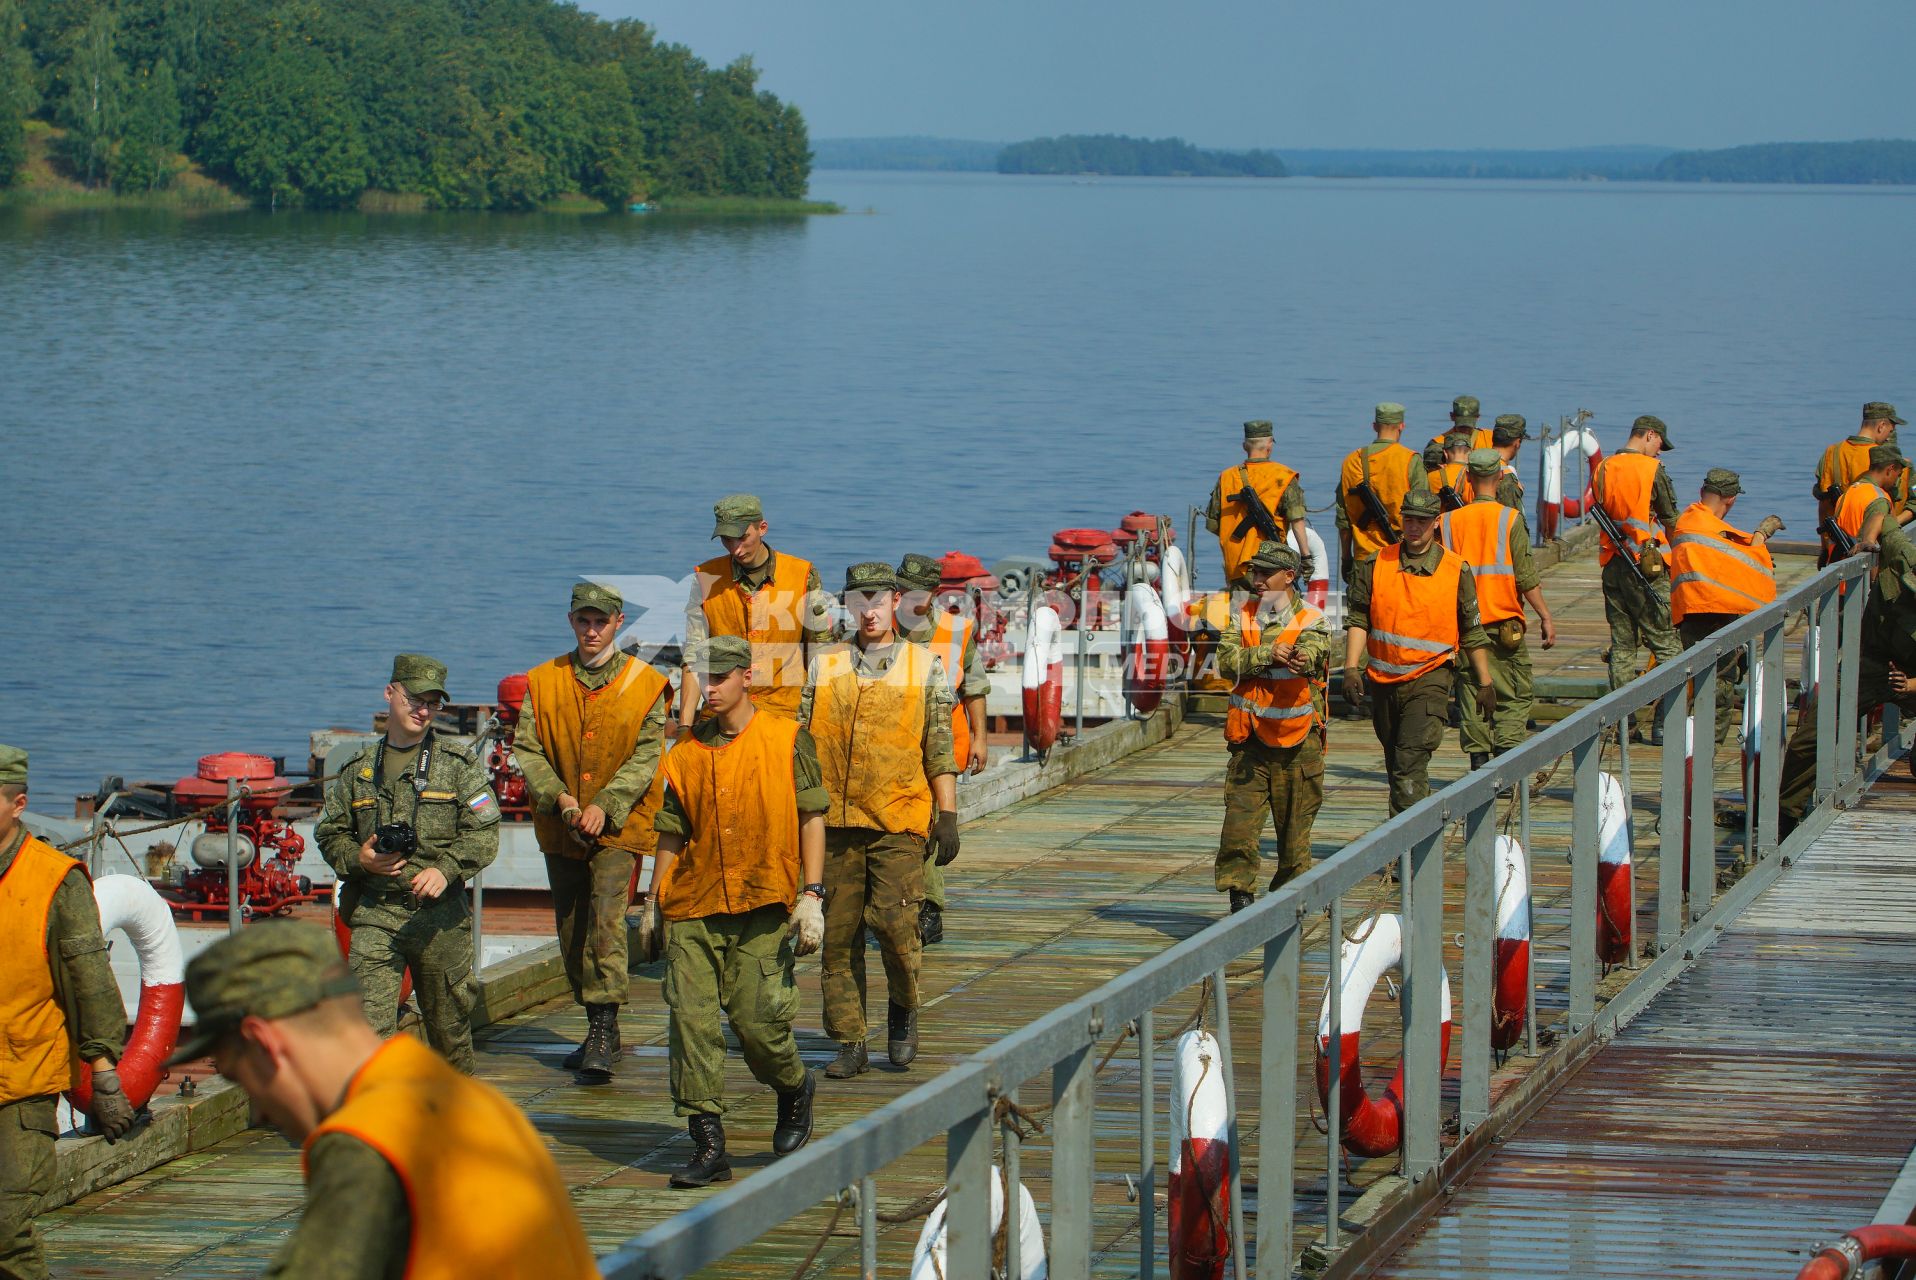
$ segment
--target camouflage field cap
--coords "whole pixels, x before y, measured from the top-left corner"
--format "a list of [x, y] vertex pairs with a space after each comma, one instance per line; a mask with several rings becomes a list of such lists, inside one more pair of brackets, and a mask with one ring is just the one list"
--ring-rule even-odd
[[1702, 490], [1726, 497], [1735, 497], [1743, 492], [1738, 472], [1725, 468], [1712, 468], [1706, 474], [1701, 486]]
[[185, 970], [186, 995], [197, 1015], [196, 1029], [180, 1043], [165, 1065], [170, 1066], [205, 1057], [248, 1016], [274, 1020], [300, 1013], [334, 997], [357, 993], [359, 988], [343, 958], [332, 930], [316, 924], [263, 920], [221, 940], [194, 957]]
[[938, 560], [915, 552], [904, 556], [894, 573], [900, 590], [936, 591], [942, 581], [942, 563]]
[[1661, 438], [1663, 450], [1674, 450], [1674, 445], [1667, 427], [1660, 417], [1646, 414], [1637, 417], [1632, 424], [1632, 433], [1653, 432]]
[[1894, 405], [1887, 402], [1869, 402], [1863, 407], [1862, 418], [1863, 423], [1886, 420], [1898, 425], [1906, 425], [1906, 421], [1899, 416]]
[[715, 636], [696, 643], [688, 651], [685, 663], [703, 678], [721, 678], [734, 671], [752, 666], [753, 656], [750, 643], [745, 637], [731, 636]]
[[848, 567], [845, 574], [843, 592], [875, 592], [900, 589], [900, 580], [892, 566], [883, 562], [859, 562]]
[[1273, 423], [1268, 420], [1251, 420], [1243, 423], [1243, 436], [1245, 440], [1268, 439], [1273, 437]]
[[1869, 451], [1869, 467], [1873, 470], [1881, 467], [1893, 465], [1900, 466], [1906, 465], [1906, 459], [1896, 445], [1880, 444], [1872, 447]]
[[750, 494], [733, 494], [720, 499], [714, 506], [715, 529], [712, 537], [742, 537], [750, 526], [764, 519], [763, 508], [759, 498]]
[[585, 608], [598, 609], [613, 618], [623, 611], [623, 600], [621, 594], [613, 588], [598, 583], [582, 581], [574, 585], [571, 592], [570, 613]]
[[433, 691], [447, 697], [445, 682], [448, 670], [446, 665], [426, 655], [402, 653], [396, 656], [393, 662], [390, 680], [417, 697]]
[[1491, 448], [1472, 450], [1466, 461], [1466, 467], [1470, 474], [1478, 476], [1490, 476], [1499, 474], [1504, 466], [1504, 460], [1501, 454]]
[[1534, 438], [1527, 430], [1527, 422], [1522, 414], [1502, 414], [1496, 418], [1493, 428], [1493, 443], [1500, 445]]
[[1442, 514], [1441, 498], [1427, 490], [1412, 490], [1403, 498], [1400, 508], [1401, 517], [1410, 517], [1436, 518]]
[[1422, 460], [1425, 468], [1432, 471], [1440, 469], [1447, 462], [1447, 451], [1449, 436], [1441, 440], [1432, 442], [1423, 449]]
[[1467, 430], [1449, 432], [1443, 439], [1443, 446], [1447, 451], [1459, 448], [1469, 449], [1474, 444], [1474, 432]]
[[1394, 402], [1381, 402], [1375, 406], [1373, 421], [1374, 425], [1385, 425], [1402, 424], [1405, 420], [1405, 409], [1402, 404]]
[[1302, 573], [1303, 561], [1294, 548], [1280, 542], [1263, 542], [1246, 563], [1252, 572], [1271, 572], [1286, 570]]
[[1477, 422], [1481, 414], [1479, 398], [1468, 395], [1459, 395], [1451, 402], [1451, 418], [1461, 421]]
[[29, 756], [26, 750], [12, 746], [0, 745], [0, 783], [23, 787], [27, 786]]

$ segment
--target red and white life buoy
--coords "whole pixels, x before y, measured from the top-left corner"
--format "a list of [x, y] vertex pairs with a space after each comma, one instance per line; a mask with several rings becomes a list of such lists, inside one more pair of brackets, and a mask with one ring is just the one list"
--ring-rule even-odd
[[1171, 1280], [1222, 1280], [1230, 1254], [1230, 1162], [1227, 1094], [1219, 1042], [1208, 1031], [1192, 1030], [1179, 1037], [1174, 1054], [1170, 1102], [1169, 1253]]
[[1304, 597], [1307, 603], [1321, 611], [1327, 607], [1330, 586], [1329, 573], [1329, 560], [1324, 543], [1314, 529], [1306, 524], [1304, 531], [1311, 564], [1310, 575], [1307, 581], [1302, 584]]
[[[1593, 497], [1592, 488], [1597, 468], [1602, 459], [1602, 452], [1594, 431], [1587, 428], [1567, 427], [1560, 438], [1544, 444], [1540, 528], [1541, 535], [1547, 540], [1556, 537], [1560, 516], [1580, 517]], [[1585, 474], [1575, 485], [1574, 497], [1566, 488], [1566, 469], [1574, 469], [1575, 462], [1565, 463], [1575, 455], [1582, 455]]]
[[[332, 924], [342, 956], [350, 958], [351, 930], [338, 911], [343, 881], [335, 881], [332, 890]], [[402, 1006], [410, 996], [412, 989], [412, 973], [409, 965], [402, 974], [398, 1003]]]
[[1524, 850], [1516, 839], [1500, 835], [1496, 841], [1496, 911], [1497, 929], [1494, 962], [1494, 994], [1491, 1035], [1492, 1048], [1501, 1051], [1510, 1048], [1522, 1034], [1526, 1022], [1530, 973], [1530, 891]]
[[[914, 1249], [910, 1280], [956, 1280], [948, 1270], [946, 1201], [941, 1199], [928, 1216]], [[1021, 1183], [1019, 1187], [1019, 1280], [1046, 1280], [1048, 1268], [1041, 1222], [1030, 1190]], [[1005, 1212], [1003, 1181], [998, 1166], [993, 1165], [990, 1179], [990, 1230], [994, 1238], [1002, 1228]]]
[[[92, 884], [103, 936], [119, 930], [131, 941], [140, 962], [140, 997], [133, 1027], [116, 1068], [128, 1102], [136, 1109], [148, 1103], [165, 1073], [162, 1066], [177, 1044], [184, 1000], [182, 947], [171, 911], [164, 900], [144, 879], [129, 875], [107, 875]], [[64, 1095], [76, 1112], [86, 1112], [91, 1100], [91, 1072], [79, 1070], [74, 1087]]]
[[[1402, 1135], [1404, 1068], [1401, 1060], [1381, 1099], [1369, 1097], [1364, 1088], [1360, 1055], [1362, 1018], [1369, 998], [1384, 973], [1390, 969], [1403, 970], [1403, 932], [1399, 915], [1387, 913], [1377, 916], [1361, 940], [1344, 940], [1341, 950], [1341, 982], [1339, 1070], [1342, 1145], [1357, 1155], [1368, 1157], [1388, 1155], [1398, 1150]], [[1316, 1071], [1320, 1099], [1329, 1110], [1329, 1062], [1330, 1004], [1327, 990], [1318, 1025], [1318, 1055]], [[1441, 984], [1441, 1061], [1447, 1064], [1452, 1028], [1452, 1006], [1447, 972]]]
[[1062, 726], [1062, 622], [1056, 610], [1047, 604], [1034, 609], [1028, 626], [1022, 663], [1023, 726], [1026, 746], [1042, 757], [1054, 745]]
[[1599, 959], [1606, 964], [1619, 963], [1629, 956], [1633, 937], [1634, 915], [1633, 873], [1627, 821], [1627, 806], [1622, 788], [1615, 777], [1605, 771], [1600, 777], [1597, 950]]
[[1146, 583], [1134, 583], [1127, 591], [1121, 611], [1120, 637], [1124, 660], [1124, 697], [1138, 713], [1148, 715], [1161, 704], [1169, 660], [1169, 632], [1164, 606], [1156, 590]]

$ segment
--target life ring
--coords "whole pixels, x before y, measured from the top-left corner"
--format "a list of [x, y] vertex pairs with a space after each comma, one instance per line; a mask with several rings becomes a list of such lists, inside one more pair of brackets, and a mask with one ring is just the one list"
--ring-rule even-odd
[[1597, 950], [1599, 959], [1606, 964], [1617, 964], [1629, 956], [1633, 937], [1634, 907], [1631, 854], [1627, 822], [1627, 808], [1621, 786], [1615, 777], [1605, 771], [1600, 777]]
[[1227, 1094], [1219, 1042], [1208, 1031], [1191, 1030], [1179, 1038], [1174, 1052], [1170, 1104], [1170, 1156], [1167, 1242], [1172, 1280], [1222, 1280], [1231, 1250], [1230, 1219], [1230, 1161]]
[[1189, 677], [1192, 639], [1188, 623], [1192, 586], [1189, 564], [1179, 547], [1167, 544], [1162, 549], [1159, 579], [1161, 603], [1169, 625], [1176, 629], [1171, 636], [1171, 651], [1177, 656], [1177, 672], [1166, 672], [1166, 680]]
[[1311, 563], [1310, 576], [1304, 587], [1304, 596], [1307, 603], [1321, 611], [1327, 607], [1330, 587], [1329, 572], [1329, 559], [1324, 542], [1314, 529], [1307, 525], [1304, 530]]
[[1500, 1051], [1510, 1048], [1524, 1031], [1527, 1014], [1531, 939], [1530, 920], [1530, 890], [1524, 850], [1514, 838], [1500, 835], [1496, 841], [1496, 909], [1497, 929], [1494, 962], [1494, 996], [1491, 1035], [1491, 1048]]
[[[1559, 515], [1577, 518], [1584, 514], [1593, 498], [1594, 479], [1603, 455], [1594, 431], [1587, 428], [1567, 427], [1560, 437], [1544, 444], [1540, 523], [1542, 536], [1547, 540], [1556, 537]], [[1574, 497], [1567, 494], [1565, 488], [1565, 457], [1573, 452], [1581, 453], [1585, 461], [1586, 477]]]
[[[164, 899], [144, 879], [119, 874], [100, 877], [92, 886], [103, 935], [119, 930], [132, 942], [140, 963], [140, 997], [132, 1030], [116, 1067], [128, 1103], [136, 1109], [148, 1103], [165, 1073], [163, 1064], [178, 1042], [184, 999], [184, 955], [172, 914]], [[91, 1101], [91, 1071], [80, 1070], [65, 1096], [76, 1112], [86, 1113]]]
[[[948, 1270], [946, 1217], [947, 1203], [942, 1198], [928, 1216], [914, 1250], [910, 1274], [911, 1280], [953, 1280]], [[1019, 1268], [1021, 1280], [1046, 1280], [1048, 1269], [1042, 1226], [1031, 1191], [1021, 1183], [1019, 1187]], [[1003, 1182], [998, 1166], [991, 1168], [989, 1199], [990, 1230], [994, 1238], [1002, 1228], [1005, 1215]]]
[[1156, 590], [1146, 583], [1136, 583], [1128, 588], [1121, 612], [1121, 644], [1124, 655], [1124, 695], [1133, 708], [1143, 715], [1151, 714], [1161, 704], [1169, 657], [1169, 638], [1165, 608]]
[[[336, 880], [331, 890], [332, 922], [334, 931], [342, 956], [349, 958], [351, 931], [339, 913], [339, 901], [343, 882]], [[402, 1006], [411, 995], [413, 980], [412, 971], [409, 966], [403, 971], [397, 1002]]]
[[[1380, 1099], [1368, 1097], [1363, 1085], [1360, 1038], [1363, 1013], [1376, 984], [1388, 969], [1403, 970], [1403, 939], [1401, 919], [1394, 913], [1379, 914], [1361, 941], [1344, 940], [1341, 949], [1341, 982], [1339, 1073], [1342, 1142], [1349, 1151], [1364, 1157], [1386, 1156], [1398, 1150], [1402, 1135], [1404, 1067], [1401, 1061]], [[1330, 1009], [1328, 990], [1319, 1016], [1316, 1072], [1319, 1096], [1329, 1110], [1329, 1055]], [[1451, 1001], [1448, 974], [1443, 974], [1440, 999], [1441, 1021], [1440, 1060], [1446, 1065], [1452, 1030]]]
[[1054, 744], [1062, 728], [1062, 623], [1057, 611], [1048, 604], [1035, 607], [1028, 627], [1022, 663], [1023, 728], [1026, 745], [1042, 759]]

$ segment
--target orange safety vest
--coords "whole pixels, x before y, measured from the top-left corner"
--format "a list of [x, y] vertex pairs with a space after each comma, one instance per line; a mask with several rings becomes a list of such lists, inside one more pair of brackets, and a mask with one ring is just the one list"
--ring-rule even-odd
[[[1289, 747], [1299, 745], [1318, 722], [1314, 682], [1279, 665], [1259, 669], [1235, 683], [1229, 697], [1225, 733], [1228, 743], [1242, 743], [1254, 735], [1268, 746]], [[1304, 631], [1323, 616], [1319, 611], [1299, 601], [1293, 618], [1276, 639], [1279, 644], [1293, 644]], [[1261, 644], [1261, 631], [1257, 623], [1255, 603], [1246, 603], [1239, 613], [1240, 634], [1246, 648]]]
[[1671, 545], [1671, 613], [1673, 622], [1681, 622], [1689, 613], [1744, 615], [1776, 599], [1772, 557], [1767, 548], [1752, 545], [1751, 536], [1725, 523], [1700, 502], [1690, 506], [1679, 518]]
[[73, 1085], [76, 1063], [75, 1049], [63, 1010], [56, 998], [46, 941], [50, 912], [56, 890], [70, 871], [83, 865], [29, 834], [0, 880], [0, 936], [8, 941], [0, 953], [0, 1105], [62, 1092]]
[[1481, 622], [1487, 626], [1523, 615], [1522, 600], [1516, 584], [1512, 544], [1519, 513], [1491, 499], [1475, 501], [1461, 509], [1444, 514], [1438, 528], [1443, 544], [1470, 564], [1478, 596]]
[[926, 682], [938, 678], [930, 650], [898, 637], [893, 662], [882, 676], [867, 678], [857, 675], [850, 644], [833, 646], [818, 657], [810, 724], [831, 803], [827, 825], [925, 836], [930, 830], [933, 797], [923, 767]]
[[1823, 496], [1835, 498], [1869, 471], [1869, 453], [1876, 443], [1866, 438], [1847, 438], [1828, 447], [1819, 463], [1816, 475], [1817, 487]]
[[964, 677], [963, 655], [974, 631], [973, 621], [953, 612], [939, 610], [929, 648], [942, 660], [954, 699], [952, 715], [953, 751], [955, 762], [962, 773], [968, 756], [970, 741], [969, 723], [960, 692]]
[[[1635, 543], [1639, 554], [1645, 543], [1653, 541], [1667, 547], [1667, 536], [1652, 523], [1651, 499], [1655, 479], [1660, 463], [1656, 458], [1626, 450], [1606, 457], [1599, 465], [1594, 484], [1597, 501]], [[1600, 546], [1599, 563], [1606, 564], [1617, 554], [1608, 537], [1603, 535]]]
[[807, 585], [814, 567], [803, 559], [779, 551], [775, 560], [773, 577], [757, 591], [748, 593], [735, 577], [730, 556], [718, 556], [699, 565], [696, 571], [703, 586], [703, 612], [711, 635], [746, 636], [752, 644], [755, 675], [750, 694], [757, 707], [789, 719], [796, 719], [806, 674], [802, 645], [808, 608]]
[[[1227, 583], [1238, 579], [1248, 561], [1264, 541], [1263, 534], [1248, 521], [1249, 504], [1234, 497], [1248, 485], [1256, 493], [1275, 520], [1280, 533], [1287, 532], [1287, 525], [1279, 511], [1280, 501], [1299, 474], [1277, 462], [1262, 460], [1228, 468], [1220, 474], [1217, 487], [1222, 500], [1218, 534]], [[1244, 526], [1242, 537], [1237, 534], [1240, 525]]]
[[314, 1143], [328, 1133], [346, 1133], [376, 1150], [393, 1168], [404, 1188], [411, 1216], [411, 1237], [404, 1275], [410, 1280], [447, 1280], [480, 1275], [514, 1280], [596, 1278], [600, 1274], [563, 1180], [543, 1140], [521, 1111], [490, 1085], [462, 1074], [418, 1041], [403, 1035], [387, 1040], [355, 1074], [340, 1107], [318, 1125], [302, 1147], [303, 1175]]
[[[566, 791], [587, 806], [632, 754], [647, 715], [663, 695], [669, 699], [669, 683], [648, 664], [628, 655], [620, 674], [596, 690], [588, 690], [577, 678], [572, 655], [566, 654], [535, 667], [528, 675], [527, 696], [532, 705], [536, 730], [547, 759]], [[645, 796], [633, 807], [621, 829], [603, 833], [598, 843], [639, 853], [652, 853], [656, 848], [656, 833], [652, 828], [662, 793], [656, 775]], [[588, 858], [591, 847], [578, 843], [558, 813], [534, 812], [533, 821], [539, 844], [546, 853], [575, 858]]]
[[1374, 563], [1367, 638], [1370, 678], [1384, 684], [1408, 681], [1433, 671], [1455, 658], [1461, 639], [1457, 617], [1459, 582], [1467, 564], [1461, 556], [1440, 545], [1441, 560], [1429, 576], [1407, 573], [1401, 566], [1402, 546], [1389, 546], [1380, 553]]
[[682, 734], [667, 754], [660, 771], [686, 816], [691, 833], [658, 892], [661, 914], [670, 921], [741, 913], [772, 904], [789, 906], [796, 901], [799, 885], [799, 823], [794, 755], [799, 727], [795, 721], [757, 713], [734, 740], [709, 746], [692, 733]]
[[1340, 474], [1343, 499], [1351, 530], [1355, 559], [1365, 561], [1374, 558], [1383, 547], [1391, 545], [1374, 524], [1366, 506], [1352, 491], [1364, 481], [1367, 464], [1371, 487], [1394, 522], [1401, 523], [1400, 506], [1410, 487], [1412, 467], [1422, 468], [1421, 456], [1403, 445], [1394, 443], [1366, 458], [1363, 449], [1353, 451], [1345, 460]]
[[[1479, 427], [1472, 430], [1471, 445], [1472, 450], [1494, 447], [1494, 428]], [[1432, 436], [1431, 444], [1442, 444], [1450, 435], [1456, 433], [1453, 427]]]
[[1837, 505], [1835, 516], [1838, 526], [1853, 539], [1859, 539], [1868, 507], [1877, 500], [1889, 501], [1889, 495], [1881, 488], [1872, 482], [1866, 480], [1852, 484], [1843, 494]]
[[1466, 465], [1462, 463], [1447, 463], [1441, 469], [1426, 471], [1427, 482], [1432, 492], [1436, 493], [1446, 486], [1450, 486], [1467, 504], [1470, 500], [1465, 486]]

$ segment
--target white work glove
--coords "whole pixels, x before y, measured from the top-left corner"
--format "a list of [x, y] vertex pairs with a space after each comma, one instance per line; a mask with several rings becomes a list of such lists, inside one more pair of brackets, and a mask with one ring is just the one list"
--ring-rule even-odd
[[795, 954], [799, 956], [809, 955], [819, 950], [822, 943], [824, 929], [823, 902], [811, 893], [801, 893], [790, 915], [789, 935], [796, 939]]

